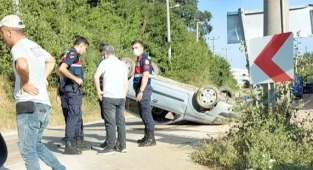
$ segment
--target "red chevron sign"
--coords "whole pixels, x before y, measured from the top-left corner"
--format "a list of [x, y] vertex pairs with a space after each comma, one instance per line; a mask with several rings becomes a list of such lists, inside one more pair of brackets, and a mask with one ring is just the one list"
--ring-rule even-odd
[[260, 84], [265, 83], [280, 82], [289, 81], [293, 79], [294, 75], [293, 66], [294, 66], [293, 61], [293, 34], [290, 32], [287, 33], [277, 34], [276, 35], [259, 38], [251, 39], [250, 42], [250, 47], [248, 51], [249, 52], [250, 68], [250, 78], [252, 84]]

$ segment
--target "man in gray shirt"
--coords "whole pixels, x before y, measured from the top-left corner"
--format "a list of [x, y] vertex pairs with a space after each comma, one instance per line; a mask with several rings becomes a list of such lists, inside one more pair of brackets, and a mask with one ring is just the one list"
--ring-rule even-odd
[[[126, 64], [119, 60], [115, 55], [115, 51], [112, 45], [105, 45], [102, 50], [103, 51], [106, 59], [101, 62], [98, 67], [94, 77], [94, 81], [99, 99], [102, 101], [102, 107], [104, 115], [106, 132], [106, 137], [107, 145], [103, 151], [99, 151], [97, 155], [114, 155], [115, 153], [113, 149], [115, 145], [116, 137], [116, 126], [118, 133], [118, 140], [119, 146], [116, 146], [119, 151], [125, 153], [126, 151], [126, 141], [125, 118], [124, 114], [125, 106], [125, 100], [128, 89], [128, 82], [127, 69]], [[99, 78], [102, 74], [103, 78], [103, 89], [100, 88]]]
[[16, 116], [20, 151], [25, 163], [27, 170], [40, 170], [39, 158], [54, 170], [64, 170], [65, 168], [49, 150], [42, 143], [42, 135], [44, 130], [48, 124], [51, 114], [51, 106], [47, 90], [47, 86], [48, 84], [46, 79], [54, 68], [55, 64], [55, 60], [49, 53], [34, 42], [26, 38], [24, 31], [25, 26], [18, 16], [14, 15], [7, 15], [0, 22], [0, 26], [1, 36], [7, 46], [11, 48], [11, 53], [13, 60], [13, 68], [15, 76], [15, 82], [14, 95], [16, 106]]

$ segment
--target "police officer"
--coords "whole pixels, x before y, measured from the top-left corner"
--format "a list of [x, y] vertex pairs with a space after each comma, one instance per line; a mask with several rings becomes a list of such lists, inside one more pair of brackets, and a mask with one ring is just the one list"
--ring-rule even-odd
[[84, 54], [89, 44], [86, 38], [82, 37], [78, 37], [74, 42], [74, 46], [67, 51], [65, 55], [66, 56], [59, 69], [59, 71], [64, 77], [64, 94], [66, 98], [68, 107], [68, 112], [66, 120], [65, 137], [65, 149], [64, 154], [76, 155], [82, 153], [81, 150], [87, 148], [84, 142], [84, 139], [82, 131], [82, 113], [81, 109], [82, 101], [82, 86], [84, 77], [83, 72], [82, 63], [80, 57], [80, 55]]
[[154, 122], [151, 111], [151, 101], [152, 89], [151, 84], [150, 86], [151, 80], [150, 76], [152, 73], [152, 68], [151, 61], [149, 56], [143, 53], [144, 49], [142, 41], [136, 40], [131, 43], [133, 53], [136, 57], [137, 55], [137, 60], [135, 68], [135, 73], [133, 81], [133, 87], [136, 93], [136, 100], [138, 103], [140, 110], [140, 116], [143, 121], [145, 128], [145, 133], [143, 138], [137, 141], [138, 144], [139, 142], [139, 147], [143, 147], [152, 146], [156, 145], [156, 143], [154, 135]]

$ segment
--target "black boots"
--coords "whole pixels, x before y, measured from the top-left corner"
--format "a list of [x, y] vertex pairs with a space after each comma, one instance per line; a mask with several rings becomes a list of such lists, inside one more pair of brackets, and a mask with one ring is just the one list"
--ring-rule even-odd
[[74, 142], [76, 141], [66, 141], [65, 144], [65, 149], [64, 154], [71, 155], [78, 155], [82, 154], [81, 150], [79, 150], [75, 147], [74, 146]]
[[148, 131], [146, 137], [145, 141], [144, 141], [141, 143], [139, 143], [139, 147], [143, 147], [154, 146], [156, 145], [156, 143], [154, 135], [154, 131]]
[[89, 150], [92, 148], [90, 146], [86, 145], [86, 143], [84, 141], [84, 137], [82, 136], [74, 138], [76, 139], [76, 148], [79, 150], [84, 151]]
[[137, 143], [142, 143], [146, 140], [147, 136], [147, 129], [145, 127], [144, 133], [144, 137], [141, 139], [137, 140]]

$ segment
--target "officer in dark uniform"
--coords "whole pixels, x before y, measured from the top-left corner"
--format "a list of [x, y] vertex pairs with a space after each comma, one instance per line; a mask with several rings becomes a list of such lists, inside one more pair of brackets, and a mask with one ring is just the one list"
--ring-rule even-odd
[[[57, 70], [56, 73], [58, 76], [57, 93], [57, 102], [62, 105], [61, 106], [63, 115], [64, 115], [65, 123], [66, 125], [66, 121], [68, 116], [68, 101], [67, 97], [64, 92], [64, 88], [65, 84], [63, 75]], [[64, 62], [66, 58], [66, 53], [62, 53], [59, 57], [60, 58], [58, 66], [59, 67], [61, 66], [62, 62]], [[81, 127], [82, 135], [83, 133], [83, 122]], [[65, 137], [61, 139], [63, 140], [61, 141], [65, 141]], [[58, 100], [59, 98], [60, 100], [59, 102]]]
[[82, 112], [81, 108], [82, 102], [82, 94], [83, 96], [82, 86], [84, 77], [83, 73], [83, 69], [81, 60], [79, 56], [85, 53], [87, 48], [89, 44], [87, 40], [83, 37], [79, 37], [74, 41], [74, 46], [67, 51], [65, 55], [66, 56], [59, 69], [59, 72], [63, 75], [64, 83], [64, 93], [68, 107], [68, 112], [66, 120], [65, 137], [65, 149], [64, 154], [76, 155], [82, 153], [81, 151], [87, 148], [84, 142], [84, 137], [82, 131]]
[[140, 110], [140, 115], [145, 127], [145, 134], [143, 138], [137, 141], [138, 144], [139, 142], [139, 147], [143, 147], [152, 146], [156, 145], [156, 143], [154, 135], [154, 122], [151, 111], [152, 107], [151, 106], [151, 100], [152, 90], [153, 90], [150, 84], [151, 80], [150, 76], [152, 73], [152, 69], [151, 60], [149, 56], [143, 53], [144, 47], [143, 49], [143, 44], [141, 41], [137, 40], [131, 43], [134, 55], [137, 56], [137, 60], [135, 69], [135, 73], [133, 81], [133, 86], [136, 93], [136, 99], [138, 103]]

